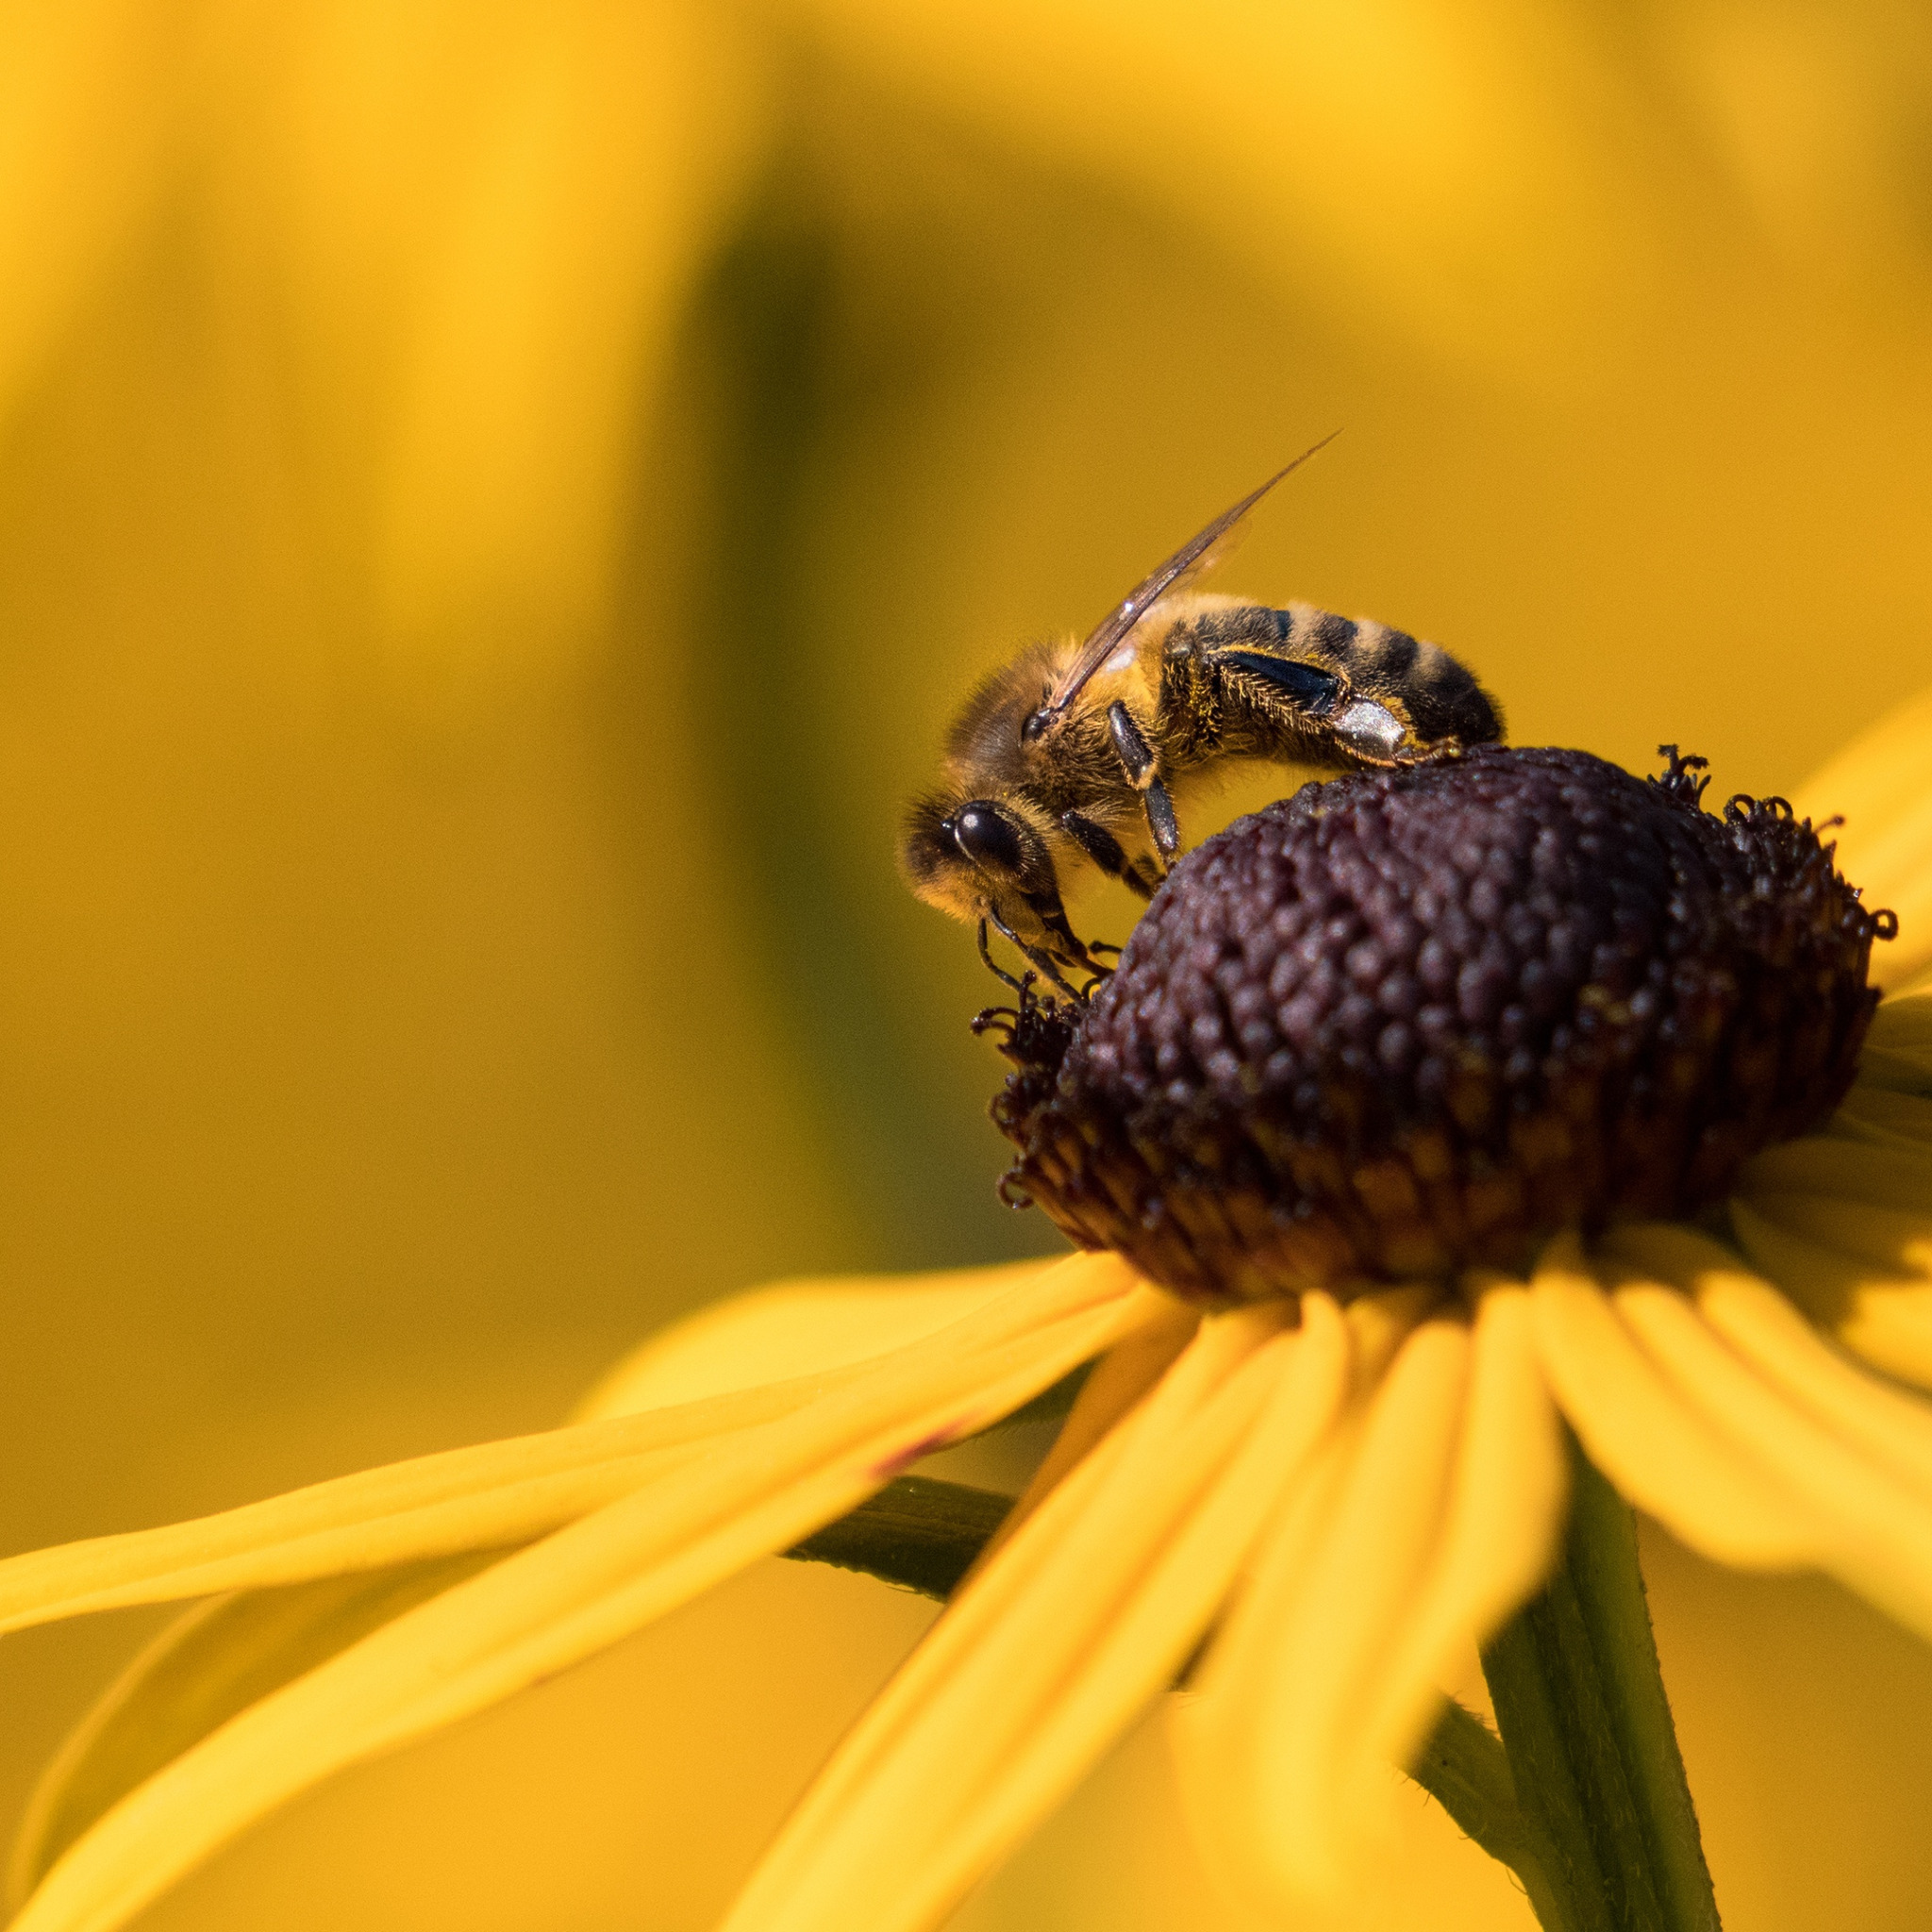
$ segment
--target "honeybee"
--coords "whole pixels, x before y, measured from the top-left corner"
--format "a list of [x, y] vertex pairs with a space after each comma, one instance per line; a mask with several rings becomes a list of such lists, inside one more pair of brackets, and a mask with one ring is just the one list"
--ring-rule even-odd
[[1441, 648], [1373, 621], [1344, 619], [1299, 602], [1276, 607], [1184, 589], [1256, 504], [1324, 445], [1316, 444], [1208, 525], [1142, 580], [1082, 643], [1067, 638], [1030, 644], [981, 684], [961, 708], [947, 740], [941, 786], [909, 806], [900, 851], [909, 887], [923, 901], [976, 925], [981, 958], [1005, 980], [989, 949], [989, 926], [1070, 995], [1069, 970], [1102, 977], [1109, 970], [1072, 930], [1061, 898], [1061, 868], [1090, 865], [1149, 899], [1181, 849], [1176, 797], [1224, 760], [1249, 759], [1341, 768], [1388, 767], [1453, 756], [1468, 745], [1501, 740], [1501, 708], [1462, 664]]

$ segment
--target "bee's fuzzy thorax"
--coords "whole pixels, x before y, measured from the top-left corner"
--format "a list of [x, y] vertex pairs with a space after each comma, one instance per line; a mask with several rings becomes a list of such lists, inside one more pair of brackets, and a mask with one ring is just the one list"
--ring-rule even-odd
[[1314, 1287], [1523, 1263], [1540, 1239], [1562, 1227], [1692, 1213], [1722, 1195], [1749, 1153], [1818, 1124], [1846, 1091], [1877, 994], [1865, 984], [1870, 945], [1896, 924], [1863, 908], [1813, 829], [1779, 800], [1733, 799], [1720, 818], [1701, 809], [1697, 761], [1674, 756], [1665, 777], [1643, 781], [1580, 751], [1478, 748], [1457, 760], [1314, 784], [1210, 840], [1178, 867], [1140, 923], [1115, 973], [1085, 1006], [1024, 997], [1004, 1049], [1017, 1063], [993, 1116], [1020, 1151], [1004, 1189], [1039, 1204], [1081, 1245], [1114, 1247], [1172, 1291], [1217, 1306]]
[[1318, 443], [1208, 523], [1147, 575], [1088, 636], [1031, 642], [981, 682], [958, 711], [946, 740], [941, 790], [915, 807], [901, 847], [904, 871], [922, 900], [978, 925], [982, 959], [1011, 984], [987, 949], [992, 930], [1066, 995], [1075, 991], [1066, 973], [1093, 974], [1094, 958], [1068, 922], [1062, 897], [1062, 870], [1092, 868], [1146, 898], [1182, 848], [1175, 791], [1205, 773], [1245, 760], [1375, 770], [1445, 758], [1503, 738], [1503, 713], [1471, 671], [1442, 648], [1370, 620], [1350, 620], [1299, 603], [1283, 608], [1187, 589], [1260, 499], [1324, 445]]

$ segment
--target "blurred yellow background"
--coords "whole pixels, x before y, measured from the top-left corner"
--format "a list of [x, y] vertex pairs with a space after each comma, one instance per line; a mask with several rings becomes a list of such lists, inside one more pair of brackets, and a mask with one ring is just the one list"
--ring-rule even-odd
[[[1710, 755], [1719, 791], [1786, 789], [1932, 671], [1932, 24], [1904, 0], [1534, 0], [1176, 5], [1000, 0], [78, 0], [0, 10], [0, 1235], [5, 1260], [0, 1530], [8, 1548], [191, 1513], [375, 1459], [547, 1424], [612, 1354], [696, 1302], [782, 1273], [934, 1265], [1051, 1248], [1052, 1231], [993, 1204], [992, 1058], [962, 1026], [989, 991], [967, 935], [905, 896], [891, 867], [893, 823], [964, 687], [1025, 635], [1087, 625], [1160, 555], [1290, 455], [1339, 425], [1345, 434], [1271, 504], [1224, 585], [1378, 616], [1449, 644], [1507, 698], [1517, 741], [1575, 742], [1645, 770], [1660, 739]], [[873, 1585], [774, 1563], [637, 1643], [456, 1737], [344, 1779], [259, 1832], [145, 1924], [699, 1932], [800, 1780], [927, 1613]], [[1724, 1578], [1657, 1541], [1657, 1619], [1730, 1930], [1921, 1924], [1932, 1888], [1932, 1657], [1824, 1587]], [[1181, 1846], [1150, 1728], [964, 1916], [973, 1929], [1221, 1926]], [[0, 1650], [0, 1799], [7, 1807], [143, 1622], [118, 1616]], [[1505, 1881], [1423, 1807], [1383, 1924], [1524, 1925]]]

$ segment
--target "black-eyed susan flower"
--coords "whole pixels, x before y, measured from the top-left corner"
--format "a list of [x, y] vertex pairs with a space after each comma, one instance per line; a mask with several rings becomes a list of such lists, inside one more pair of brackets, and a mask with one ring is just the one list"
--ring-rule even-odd
[[[1823, 782], [1857, 794], [1861, 900], [1805, 821], [1776, 803], [1705, 813], [1689, 766], [1645, 783], [1574, 753], [1489, 753], [1434, 771], [1342, 780], [1244, 821], [1181, 866], [1091, 1005], [1015, 1008], [1001, 1122], [1020, 1150], [1014, 1183], [1097, 1252], [923, 1282], [792, 1287], [731, 1304], [624, 1364], [569, 1428], [372, 1471], [195, 1523], [42, 1551], [0, 1565], [5, 1627], [136, 1602], [209, 1597], [133, 1666], [48, 1774], [18, 1854], [24, 1932], [107, 1932], [255, 1817], [335, 1770], [476, 1711], [612, 1642], [760, 1555], [799, 1545], [947, 1446], [1093, 1363], [1049, 1457], [938, 1624], [821, 1774], [739, 1899], [729, 1932], [933, 1926], [1165, 1687], [1185, 1678], [1174, 1724], [1191, 1817], [1223, 1869], [1264, 1904], [1339, 1892], [1376, 1837], [1393, 1762], [1411, 1766], [1488, 1846], [1518, 1866], [1546, 1924], [1582, 1924], [1636, 1888], [1650, 1924], [1714, 1922], [1660, 1689], [1617, 1657], [1648, 1655], [1647, 1624], [1602, 1474], [1697, 1550], [1745, 1569], [1825, 1571], [1932, 1639], [1932, 1411], [1911, 1388], [1932, 1386], [1932, 997], [1872, 998], [1867, 956], [1906, 914], [1880, 971], [1896, 987], [1932, 963], [1919, 918], [1932, 861], [1923, 702]], [[1470, 1642], [1487, 1644], [1504, 1749], [1438, 1689]]]

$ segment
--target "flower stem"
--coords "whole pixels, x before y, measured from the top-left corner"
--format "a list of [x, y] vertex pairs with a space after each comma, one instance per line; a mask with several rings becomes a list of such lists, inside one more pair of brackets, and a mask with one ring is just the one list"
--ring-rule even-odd
[[1483, 1660], [1519, 1806], [1537, 1841], [1540, 1885], [1524, 1874], [1541, 1923], [1553, 1932], [1717, 1932], [1719, 1919], [1652, 1636], [1630, 1510], [1578, 1451], [1572, 1515], [1561, 1561], [1543, 1591], [1485, 1649]]

